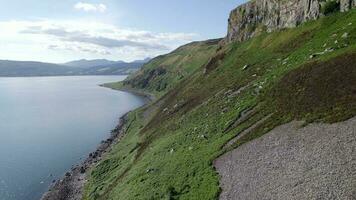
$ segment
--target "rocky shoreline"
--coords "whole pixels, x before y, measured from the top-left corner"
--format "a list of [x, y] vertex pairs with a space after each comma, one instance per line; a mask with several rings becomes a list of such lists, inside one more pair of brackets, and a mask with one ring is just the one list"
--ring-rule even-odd
[[86, 173], [89, 169], [95, 165], [103, 158], [106, 153], [110, 151], [113, 145], [119, 142], [125, 131], [124, 126], [127, 121], [127, 114], [126, 114], [120, 118], [119, 123], [115, 129], [111, 131], [111, 136], [106, 140], [101, 142], [96, 151], [90, 153], [86, 159], [82, 163], [71, 168], [71, 170], [65, 173], [64, 177], [53, 184], [46, 193], [42, 196], [41, 200], [78, 200], [82, 198], [84, 186], [87, 180], [86, 177]]
[[[105, 153], [110, 152], [113, 145], [119, 142], [125, 131], [124, 126], [127, 121], [127, 117], [128, 113], [120, 117], [118, 125], [111, 132], [111, 136], [107, 139], [101, 142], [95, 151], [89, 154], [87, 158], [80, 164], [73, 167], [67, 172], [65, 174], [62, 179], [56, 181], [50, 186], [48, 191], [42, 196], [41, 200], [78, 200], [82, 199], [83, 192], [84, 186], [87, 180], [86, 173], [89, 169], [95, 165], [103, 158]], [[120, 89], [120, 91], [129, 92], [141, 96], [147, 100], [145, 105], [155, 99], [154, 95], [149, 94], [130, 89], [124, 88], [126, 89]], [[107, 87], [103, 85], [99, 86]]]

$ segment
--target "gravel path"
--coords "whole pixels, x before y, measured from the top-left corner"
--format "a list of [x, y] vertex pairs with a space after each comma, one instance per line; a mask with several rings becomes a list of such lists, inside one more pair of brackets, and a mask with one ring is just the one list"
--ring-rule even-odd
[[220, 197], [221, 200], [236, 200], [241, 199], [245, 200], [256, 199], [256, 200], [273, 199], [289, 200], [296, 199], [338, 199], [347, 200], [356, 199], [356, 117], [347, 121], [333, 124], [310, 124], [305, 127], [301, 127], [302, 122], [293, 122], [278, 127], [261, 137], [243, 145], [236, 149], [223, 155], [214, 161], [214, 165], [221, 177], [220, 183], [222, 190]]

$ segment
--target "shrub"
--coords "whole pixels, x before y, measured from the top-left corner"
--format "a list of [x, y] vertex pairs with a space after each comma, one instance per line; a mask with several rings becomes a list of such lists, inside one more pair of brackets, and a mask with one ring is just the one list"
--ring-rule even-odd
[[340, 8], [340, 3], [335, 1], [326, 1], [324, 5], [321, 8], [321, 12], [325, 15], [327, 15], [334, 12], [338, 11]]

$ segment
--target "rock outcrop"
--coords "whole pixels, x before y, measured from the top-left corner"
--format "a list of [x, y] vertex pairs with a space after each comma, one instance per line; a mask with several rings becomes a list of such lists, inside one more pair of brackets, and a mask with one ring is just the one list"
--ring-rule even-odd
[[356, 0], [340, 0], [340, 10], [343, 12], [347, 11], [355, 7], [356, 7]]
[[[326, 2], [322, 0], [252, 0], [238, 7], [231, 12], [228, 23], [228, 33], [225, 39], [226, 44], [235, 41], [243, 41], [253, 37], [264, 31], [269, 32], [283, 28], [290, 28], [295, 27], [306, 21], [316, 19], [324, 15], [321, 11], [323, 6]], [[356, 6], [356, 0], [340, 0], [340, 11], [347, 11]]]

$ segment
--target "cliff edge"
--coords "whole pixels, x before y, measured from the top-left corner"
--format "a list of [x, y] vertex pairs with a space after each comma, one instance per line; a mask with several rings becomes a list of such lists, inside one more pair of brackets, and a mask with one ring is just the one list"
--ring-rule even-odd
[[265, 31], [270, 32], [280, 29], [287, 28], [292, 28], [297, 26], [302, 23], [310, 20], [314, 20], [327, 14], [335, 10], [347, 11], [356, 6], [356, 0], [341, 0], [337, 1], [313, 0], [253, 0], [255, 1], [250, 1], [242, 5], [231, 11], [228, 23], [228, 32], [224, 42], [229, 43], [236, 41], [243, 41], [251, 38]]

